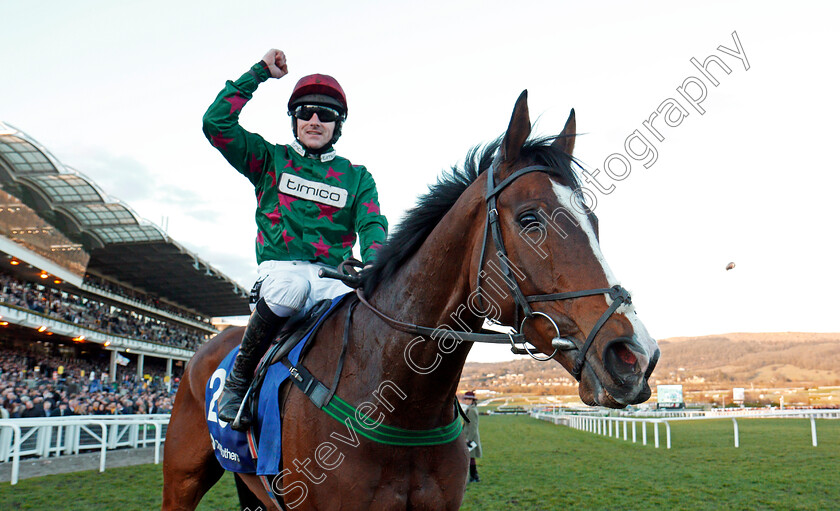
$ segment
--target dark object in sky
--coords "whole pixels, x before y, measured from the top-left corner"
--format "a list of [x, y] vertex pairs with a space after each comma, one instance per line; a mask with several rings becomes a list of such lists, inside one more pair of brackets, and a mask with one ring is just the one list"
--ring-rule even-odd
[[727, 271], [733, 269], [735, 267], [735, 263], [733, 262], [731, 262], [727, 264], [726, 269]]

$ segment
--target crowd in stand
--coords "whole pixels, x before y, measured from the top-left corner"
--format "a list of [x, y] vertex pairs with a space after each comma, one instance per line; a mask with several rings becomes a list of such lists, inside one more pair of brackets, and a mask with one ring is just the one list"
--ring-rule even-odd
[[136, 371], [128, 367], [122, 369], [116, 381], [109, 381], [104, 366], [88, 361], [36, 355], [13, 350], [0, 348], [0, 418], [52, 417], [74, 415], [96, 415], [170, 413], [177, 384], [177, 377], [167, 386], [160, 371], [143, 369], [150, 379], [136, 377]]
[[36, 283], [22, 281], [10, 275], [0, 273], [0, 302], [31, 310], [51, 317], [103, 332], [166, 345], [194, 350], [207, 338], [205, 333], [179, 325], [139, 314], [134, 311], [127, 310], [84, 296], [77, 295]]
[[205, 318], [201, 318], [193, 314], [188, 314], [181, 310], [163, 303], [156, 299], [149, 296], [123, 287], [116, 284], [90, 274], [85, 274], [84, 283], [89, 285], [119, 296], [137, 301], [146, 305], [169, 313], [183, 318], [205, 323], [210, 327], [210, 322]]

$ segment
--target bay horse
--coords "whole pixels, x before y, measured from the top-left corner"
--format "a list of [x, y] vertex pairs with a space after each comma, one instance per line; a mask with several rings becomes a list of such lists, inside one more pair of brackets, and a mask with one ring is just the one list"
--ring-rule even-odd
[[[340, 368], [334, 392], [371, 421], [392, 428], [423, 431], [446, 427], [459, 420], [454, 404], [461, 371], [474, 340], [503, 338], [537, 358], [556, 361], [579, 380], [579, 395], [586, 404], [618, 408], [648, 400], [651, 391], [647, 381], [660, 355], [656, 344], [636, 315], [628, 293], [617, 282], [600, 251], [596, 216], [580, 201], [578, 178], [572, 169], [575, 138], [574, 109], [560, 136], [530, 140], [531, 127], [525, 90], [517, 101], [506, 133], [493, 143], [470, 150], [464, 165], [439, 179], [406, 217], [379, 252], [375, 265], [364, 272], [358, 300], [345, 300], [315, 335], [303, 365], [322, 382], [333, 382], [333, 373]], [[307, 396], [287, 383], [280, 395], [283, 413], [281, 481], [268, 487], [256, 475], [237, 475], [267, 509], [459, 509], [465, 491], [469, 456], [463, 437], [435, 445], [397, 446], [372, 441], [317, 408]], [[243, 328], [225, 330], [200, 348], [188, 363], [176, 398], [165, 442], [163, 510], [191, 510], [224, 472], [215, 458], [205, 420], [205, 385], [224, 356], [240, 342]], [[517, 328], [512, 334], [480, 334], [485, 318]]]

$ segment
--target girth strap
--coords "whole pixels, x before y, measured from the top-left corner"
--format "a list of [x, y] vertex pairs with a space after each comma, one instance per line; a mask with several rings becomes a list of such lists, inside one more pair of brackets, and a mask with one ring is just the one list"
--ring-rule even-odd
[[456, 399], [455, 403], [456, 411], [452, 422], [444, 426], [427, 430], [409, 430], [375, 422], [335, 394], [343, 367], [348, 343], [353, 311], [358, 302], [349, 304], [345, 322], [343, 340], [332, 388], [327, 387], [315, 377], [299, 362], [297, 366], [292, 365], [287, 357], [283, 357], [281, 361], [290, 373], [292, 383], [307, 396], [316, 407], [322, 410], [336, 420], [345, 424], [357, 434], [375, 442], [405, 447], [439, 445], [449, 443], [457, 439], [463, 428], [461, 417], [463, 413]]
[[[455, 411], [453, 421], [444, 426], [427, 430], [411, 430], [387, 425], [382, 423], [365, 421], [371, 417], [360, 414], [358, 410], [335, 395], [330, 402], [322, 408], [325, 412], [336, 420], [353, 428], [354, 432], [368, 439], [378, 443], [406, 447], [414, 447], [447, 444], [457, 439], [460, 435], [463, 428], [463, 423], [459, 414]], [[456, 407], [460, 407], [456, 401]]]
[[293, 366], [287, 358], [283, 358], [282, 362], [289, 370], [293, 384], [299, 388], [318, 408], [322, 408], [327, 401], [327, 397], [332, 394], [330, 390], [318, 380], [300, 363], [297, 367]]
[[[374, 442], [405, 447], [437, 445], [449, 443], [457, 439], [463, 428], [463, 424], [460, 414], [456, 411], [452, 422], [444, 426], [426, 430], [412, 430], [391, 426], [373, 421], [366, 415], [361, 413], [354, 407], [339, 397], [333, 394], [301, 364], [296, 367], [291, 365], [285, 357], [282, 362], [290, 370], [292, 383], [304, 393], [311, 400], [313, 404], [336, 420], [345, 424], [352, 428], [354, 432]], [[460, 409], [456, 399], [455, 404], [456, 408]]]

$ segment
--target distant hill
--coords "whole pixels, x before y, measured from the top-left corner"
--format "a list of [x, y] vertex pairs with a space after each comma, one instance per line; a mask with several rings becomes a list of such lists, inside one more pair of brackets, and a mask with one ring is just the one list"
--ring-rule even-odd
[[[728, 386], [735, 384], [764, 384], [776, 386], [797, 386], [840, 385], [840, 333], [773, 332], [769, 333], [733, 333], [695, 337], [677, 337], [660, 340], [661, 358], [652, 377], [652, 384], [682, 383], [693, 388], [709, 388], [721, 384]], [[501, 391], [528, 392], [543, 394], [559, 394], [576, 393], [575, 381], [555, 362], [540, 363], [527, 357], [508, 362], [488, 363], [467, 363], [462, 374], [461, 388], [486, 389]]]
[[704, 378], [708, 382], [788, 384], [797, 383], [816, 385], [840, 385], [840, 333], [814, 333], [787, 332], [783, 333], [735, 333], [697, 337], [677, 337], [659, 341], [662, 356], [654, 375], [660, 379], [671, 377], [690, 378]]

